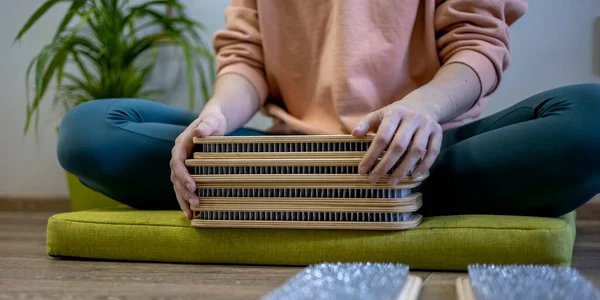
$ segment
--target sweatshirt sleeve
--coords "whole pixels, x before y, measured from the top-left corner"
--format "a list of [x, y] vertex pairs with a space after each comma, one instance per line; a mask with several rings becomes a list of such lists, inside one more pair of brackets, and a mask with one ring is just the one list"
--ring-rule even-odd
[[246, 78], [255, 88], [263, 105], [268, 95], [268, 87], [264, 70], [264, 61], [261, 36], [258, 19], [258, 14], [256, 0], [232, 0], [230, 5], [225, 10], [225, 18], [226, 28], [215, 33], [213, 40], [213, 46], [216, 56], [217, 78], [228, 73], [236, 73]]
[[509, 27], [525, 13], [528, 5], [522, 0], [450, 0], [438, 1], [439, 5], [436, 10], [434, 24], [437, 37], [437, 48], [442, 65], [453, 63], [462, 63], [472, 68], [479, 78], [481, 87], [480, 96], [486, 96], [492, 93], [500, 83], [503, 71], [509, 66], [511, 59], [509, 48], [510, 36]]

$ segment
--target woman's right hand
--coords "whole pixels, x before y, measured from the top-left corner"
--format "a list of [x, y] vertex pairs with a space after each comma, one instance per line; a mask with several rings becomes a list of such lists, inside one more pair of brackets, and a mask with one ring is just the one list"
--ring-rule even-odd
[[199, 118], [193, 121], [178, 137], [172, 150], [172, 157], [170, 162], [171, 174], [171, 178], [178, 203], [185, 214], [187, 219], [191, 220], [194, 215], [191, 209], [199, 206], [199, 200], [195, 192], [196, 188], [196, 184], [189, 173], [185, 164], [185, 160], [191, 155], [194, 147], [193, 141], [193, 137], [221, 136], [224, 135], [227, 129], [227, 123], [224, 115], [219, 111], [203, 111]]

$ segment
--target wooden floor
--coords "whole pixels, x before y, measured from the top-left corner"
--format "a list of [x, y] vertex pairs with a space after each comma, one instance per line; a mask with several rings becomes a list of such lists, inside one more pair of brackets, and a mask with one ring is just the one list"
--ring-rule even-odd
[[[135, 299], [258, 299], [284, 282], [301, 269], [296, 267], [258, 267], [133, 263], [57, 260], [45, 255], [45, 228], [49, 213], [22, 212], [0, 212], [0, 299]], [[580, 217], [577, 226], [578, 231], [574, 257], [573, 267], [577, 268], [597, 286], [600, 286], [600, 214], [587, 210]], [[420, 272], [412, 272], [425, 280], [420, 299], [455, 299], [454, 279], [463, 273]]]

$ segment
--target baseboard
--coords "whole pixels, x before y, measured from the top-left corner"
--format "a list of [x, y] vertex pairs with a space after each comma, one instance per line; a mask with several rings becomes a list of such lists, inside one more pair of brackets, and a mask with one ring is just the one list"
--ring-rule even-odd
[[12, 197], [10, 196], [0, 196], [0, 212], [5, 212], [10, 211], [17, 212], [15, 211], [28, 212], [66, 212], [71, 211], [70, 202], [68, 198], [52, 198], [17, 196]]
[[594, 221], [600, 220], [600, 195], [598, 195], [577, 210], [577, 219], [580, 220], [596, 220]]

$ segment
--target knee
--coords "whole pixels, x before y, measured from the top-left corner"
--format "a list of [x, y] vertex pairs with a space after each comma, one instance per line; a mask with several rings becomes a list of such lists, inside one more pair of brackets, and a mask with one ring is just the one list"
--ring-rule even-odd
[[593, 151], [591, 152], [595, 157], [599, 151], [600, 153], [600, 84], [581, 84], [572, 87], [572, 101], [578, 114], [570, 116], [572, 119], [567, 122], [579, 125], [576, 131], [571, 133], [576, 136], [579, 143], [575, 143], [577, 147], [586, 148]]
[[567, 135], [569, 142], [576, 148], [580, 148], [589, 149], [591, 146], [600, 151], [600, 84], [577, 84], [563, 87], [548, 91], [546, 99], [540, 106], [540, 117], [556, 115], [556, 120], [560, 120], [560, 128], [556, 128]]
[[566, 102], [567, 106], [572, 106], [573, 110], [579, 113], [579, 119], [589, 117], [597, 120], [600, 113], [600, 84], [578, 84], [557, 89], [557, 91], [555, 99], [561, 102]]
[[59, 126], [57, 149], [57, 156], [59, 163], [63, 169], [75, 175], [80, 176], [84, 175], [84, 171], [93, 169], [89, 165], [95, 156], [96, 147], [93, 146], [98, 144], [98, 138], [97, 134], [102, 130], [105, 114], [107, 102], [99, 101], [90, 101], [79, 105], [70, 110], [64, 117]]

